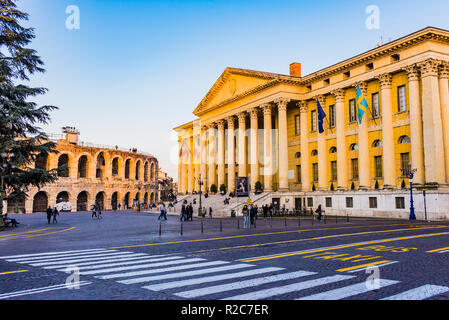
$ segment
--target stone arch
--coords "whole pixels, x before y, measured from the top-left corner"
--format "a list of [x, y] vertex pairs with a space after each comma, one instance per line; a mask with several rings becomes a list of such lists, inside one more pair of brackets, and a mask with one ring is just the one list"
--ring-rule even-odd
[[154, 181], [155, 179], [155, 164], [156, 163], [152, 162], [150, 168], [150, 181]]
[[136, 180], [140, 180], [141, 178], [141, 173], [142, 161], [139, 159], [138, 159], [135, 166], [135, 178]]
[[150, 198], [152, 203], [155, 202], [155, 195], [153, 191], [151, 194], [151, 197]]
[[78, 161], [78, 178], [88, 178], [89, 176], [89, 171], [90, 163], [91, 161], [89, 156], [85, 154], [83, 154], [79, 156]]
[[123, 200], [124, 204], [124, 208], [127, 209], [130, 207], [130, 202], [132, 198], [132, 196], [131, 192], [127, 192], [125, 195]]
[[357, 144], [356, 143], [352, 143], [349, 148], [350, 152], [351, 151], [359, 150], [359, 148]]
[[37, 155], [35, 161], [35, 169], [48, 170], [49, 168], [49, 157], [48, 153], [41, 153]]
[[381, 140], [377, 139], [375, 140], [374, 141], [372, 145], [372, 147], [376, 148], [377, 147], [382, 147], [383, 145]]
[[125, 160], [125, 170], [124, 175], [125, 179], [130, 179], [131, 169], [132, 164], [132, 160], [133, 159], [129, 158]]
[[113, 210], [117, 210], [118, 206], [120, 202], [120, 194], [117, 190], [117, 192], [114, 192], [111, 197], [111, 206]]
[[114, 177], [119, 176], [123, 165], [123, 161], [121, 157], [119, 156], [115, 156], [112, 161], [111, 166], [111, 175]]
[[147, 191], [144, 195], [144, 204], [148, 204], [149, 196], [148, 192]]
[[411, 141], [409, 136], [405, 135], [401, 136], [398, 140], [398, 144], [410, 143]]
[[33, 198], [33, 213], [36, 212], [46, 212], [46, 210], [48, 207], [48, 195], [47, 193], [43, 191], [40, 191], [36, 193]]
[[88, 211], [89, 207], [88, 209], [89, 194], [87, 191], [83, 191], [79, 193], [77, 197], [77, 211]]
[[7, 213], [19, 213], [24, 212], [25, 206], [25, 198], [21, 198], [23, 199], [9, 199], [7, 202]]
[[96, 178], [101, 179], [105, 178], [106, 176], [106, 170], [105, 172], [106, 164], [106, 157], [104, 152], [103, 151], [99, 151], [101, 152], [97, 153], [94, 159], [95, 159], [96, 171], [95, 169]]
[[149, 165], [148, 161], [145, 161], [144, 168], [144, 182], [148, 182], [149, 178]]
[[105, 192], [101, 191], [102, 192], [98, 192], [95, 198], [95, 203], [98, 207], [99, 205], [100, 210], [104, 210], [105, 206], [105, 202], [106, 198]]
[[70, 196], [70, 194], [66, 191], [62, 191], [61, 193], [60, 191], [56, 197], [56, 203], [65, 202], [69, 202]]
[[58, 157], [58, 176], [61, 177], [69, 177], [70, 175], [70, 158], [68, 154], [64, 153]]

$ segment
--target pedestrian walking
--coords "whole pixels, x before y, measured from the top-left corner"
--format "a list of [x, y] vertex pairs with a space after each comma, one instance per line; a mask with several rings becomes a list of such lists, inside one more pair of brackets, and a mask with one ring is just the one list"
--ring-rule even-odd
[[121, 209], [121, 204], [119, 202], [118, 207], [119, 212]]
[[53, 211], [50, 206], [47, 208], [46, 214], [47, 212], [47, 216], [48, 224], [52, 223], [51, 222], [51, 218], [53, 213]]
[[180, 221], [186, 221], [187, 216], [186, 215], [186, 206], [183, 204], [181, 208], [181, 214]]
[[209, 209], [209, 217], [212, 218], [212, 211], [213, 211], [211, 206]]
[[205, 217], [206, 215], [206, 207], [203, 207], [202, 210], [202, 216]]
[[93, 216], [97, 217], [97, 209], [95, 204], [92, 209], [92, 219], [95, 217]]
[[265, 220], [267, 217], [267, 213], [268, 209], [266, 204], [265, 204], [262, 206], [263, 216]]
[[187, 219], [191, 221], [193, 221], [193, 206], [191, 202], [188, 209], [188, 215]]
[[253, 225], [254, 223], [254, 207], [253, 205], [249, 205], [248, 207], [249, 211], [250, 224]]
[[53, 215], [53, 223], [57, 223], [56, 215], [57, 217], [59, 214], [59, 212], [55, 206], [52, 213]]
[[242, 210], [242, 214], [244, 218], [243, 224], [243, 228], [248, 228], [249, 226], [249, 212], [247, 204], [246, 206], [245, 204]]
[[164, 205], [162, 202], [160, 206], [160, 212], [161, 210], [160, 217], [159, 215], [158, 220], [161, 220], [163, 218], [165, 220], [167, 220], [165, 209]]
[[270, 217], [271, 219], [273, 215], [273, 206], [271, 202], [268, 208], [268, 210]]
[[318, 214], [318, 220], [321, 221], [322, 213], [323, 209], [322, 211], [321, 205], [321, 203], [316, 210], [315, 212]]

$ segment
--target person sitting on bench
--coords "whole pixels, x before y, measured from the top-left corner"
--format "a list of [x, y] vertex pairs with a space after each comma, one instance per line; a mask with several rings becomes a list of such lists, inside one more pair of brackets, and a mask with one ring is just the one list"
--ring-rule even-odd
[[17, 224], [19, 224], [16, 219], [8, 218], [8, 214], [7, 213], [3, 216], [3, 220], [5, 224], [6, 225], [10, 224], [14, 227], [17, 227]]

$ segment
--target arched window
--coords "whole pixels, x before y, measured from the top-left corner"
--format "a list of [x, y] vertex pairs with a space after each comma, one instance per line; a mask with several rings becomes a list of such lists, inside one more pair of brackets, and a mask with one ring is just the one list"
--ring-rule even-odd
[[301, 157], [301, 153], [299, 152], [298, 151], [295, 155], [296, 158], [300, 158]]
[[119, 171], [119, 158], [114, 158], [112, 162], [112, 176], [117, 176]]
[[351, 151], [359, 150], [359, 148], [357, 144], [353, 143], [352, 145], [351, 143], [349, 150], [350, 148], [350, 152]]
[[398, 141], [399, 143], [400, 144], [409, 143], [411, 142], [410, 138], [406, 135], [402, 136], [401, 136]]
[[145, 162], [144, 169], [144, 181], [147, 182], [148, 182], [149, 174], [149, 166], [148, 162]]
[[377, 139], [377, 140], [374, 141], [372, 145], [375, 149], [377, 147], [381, 147], [383, 146], [382, 141]]
[[313, 156], [317, 156], [318, 155], [318, 151], [317, 150], [313, 150], [311, 154]]
[[35, 163], [35, 167], [36, 169], [47, 170], [48, 168], [48, 154], [42, 153], [36, 157]]
[[141, 162], [139, 159], [136, 164], [135, 177], [136, 180], [140, 180], [140, 172]]
[[329, 153], [333, 154], [336, 153], [337, 153], [337, 149], [334, 145], [334, 147], [331, 147], [329, 151]]
[[84, 156], [81, 156], [78, 162], [78, 177], [81, 178], [87, 178], [87, 175], [88, 159], [86, 155], [82, 155]]
[[64, 154], [60, 156], [58, 160], [58, 176], [61, 177], [69, 177], [69, 158], [67, 154]]
[[96, 178], [100, 178], [101, 179], [103, 178], [103, 174], [105, 165], [105, 160], [103, 152], [100, 152], [100, 153], [97, 158], [96, 169]]
[[130, 173], [130, 159], [127, 159], [125, 163], [125, 179], [129, 179]]

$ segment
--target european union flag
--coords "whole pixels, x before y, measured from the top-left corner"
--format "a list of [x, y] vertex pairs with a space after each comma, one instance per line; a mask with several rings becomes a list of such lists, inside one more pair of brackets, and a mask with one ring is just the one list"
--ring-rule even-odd
[[367, 101], [365, 97], [362, 93], [358, 85], [357, 86], [356, 88], [357, 92], [357, 98], [358, 114], [359, 124], [361, 124], [364, 113], [367, 111], [368, 105]]
[[325, 116], [326, 118], [326, 114], [323, 109], [319, 102], [319, 100], [317, 100], [317, 104], [318, 118], [318, 123], [319, 133], [323, 133], [324, 131], [323, 125], [324, 121]]

